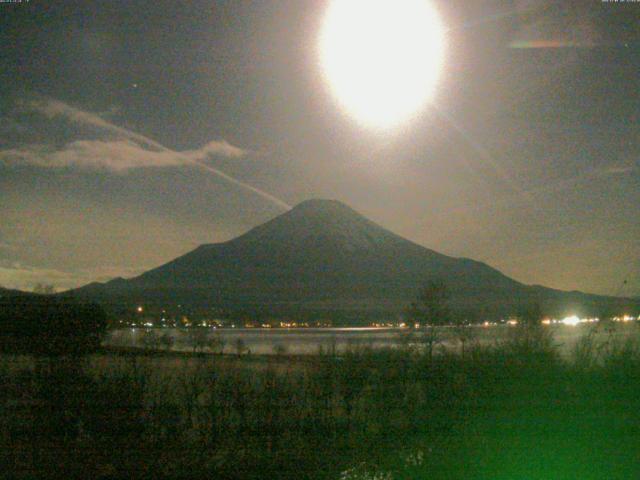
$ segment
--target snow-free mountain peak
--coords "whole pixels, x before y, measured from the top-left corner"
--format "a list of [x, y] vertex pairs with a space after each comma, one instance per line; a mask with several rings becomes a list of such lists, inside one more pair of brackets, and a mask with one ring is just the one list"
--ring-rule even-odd
[[103, 301], [171, 303], [235, 309], [255, 308], [260, 311], [296, 311], [320, 308], [322, 312], [356, 309], [366, 311], [385, 309], [392, 314], [402, 311], [426, 282], [436, 278], [445, 282], [450, 291], [452, 307], [470, 314], [507, 315], [515, 312], [520, 305], [539, 301], [549, 313], [564, 314], [569, 307], [574, 311], [593, 311], [600, 304], [613, 301], [602, 297], [526, 286], [504, 275], [486, 264], [465, 258], [456, 258], [441, 254], [403, 238], [373, 222], [340, 201], [314, 199], [302, 202], [290, 210], [227, 242], [202, 245], [186, 254], [134, 278], [81, 288], [77, 292]]
[[363, 249], [368, 250], [389, 242], [408, 242], [371, 221], [345, 204], [336, 200], [312, 199], [300, 203], [287, 212], [267, 222], [252, 229], [243, 235], [231, 241], [243, 244], [268, 244], [270, 248], [296, 248], [324, 242], [326, 247], [342, 248], [348, 251]]

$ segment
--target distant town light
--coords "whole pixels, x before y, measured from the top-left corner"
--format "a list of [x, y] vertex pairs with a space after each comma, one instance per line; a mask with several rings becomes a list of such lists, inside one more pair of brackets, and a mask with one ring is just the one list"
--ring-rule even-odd
[[566, 325], [574, 326], [578, 325], [581, 321], [579, 317], [578, 317], [574, 315], [573, 316], [569, 316], [564, 318], [561, 322], [562, 323]]

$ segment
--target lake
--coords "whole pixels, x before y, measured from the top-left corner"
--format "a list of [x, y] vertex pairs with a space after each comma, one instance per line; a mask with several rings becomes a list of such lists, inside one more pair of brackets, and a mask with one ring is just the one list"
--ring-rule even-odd
[[[295, 355], [315, 355], [321, 350], [342, 353], [351, 347], [364, 346], [374, 348], [395, 348], [405, 343], [408, 330], [395, 328], [280, 328], [274, 329], [252, 328], [224, 328], [222, 329], [209, 329], [207, 334], [211, 339], [215, 334], [223, 340], [225, 353], [235, 353], [237, 341], [241, 339], [248, 352], [261, 355], [272, 355], [278, 352]], [[550, 330], [562, 355], [568, 355], [573, 351], [578, 340], [596, 328], [595, 324], [563, 325], [559, 324], [542, 327]], [[119, 347], [140, 347], [145, 328], [125, 328], [109, 331], [104, 345]], [[485, 345], [506, 340], [515, 327], [506, 325], [476, 326], [471, 327], [475, 340]], [[175, 342], [171, 350], [177, 351], [192, 351], [185, 329], [171, 328], [153, 328], [158, 335], [167, 333], [173, 337]], [[460, 348], [460, 343], [456, 338], [454, 329], [450, 327], [439, 327], [443, 347], [450, 349]], [[618, 324], [613, 335], [618, 339], [624, 339], [640, 331], [635, 321], [628, 324]], [[605, 341], [609, 335], [597, 327], [595, 335], [599, 342]], [[204, 352], [211, 351], [205, 347]]]

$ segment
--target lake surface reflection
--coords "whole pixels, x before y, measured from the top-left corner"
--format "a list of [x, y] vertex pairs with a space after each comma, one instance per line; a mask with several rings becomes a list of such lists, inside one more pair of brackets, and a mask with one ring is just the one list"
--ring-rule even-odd
[[[238, 328], [208, 329], [206, 334], [209, 340], [219, 337], [224, 345], [224, 353], [236, 353], [238, 344], [242, 343], [247, 353], [266, 355], [281, 353], [297, 355], [308, 355], [317, 354], [320, 350], [341, 353], [352, 347], [363, 346], [374, 348], [396, 348], [414, 340], [407, 339], [407, 329], [387, 328], [302, 328], [280, 329]], [[556, 325], [542, 327], [551, 330], [555, 342], [564, 356], [573, 352], [577, 341], [594, 329], [594, 325], [585, 325], [576, 326]], [[122, 347], [141, 347], [145, 328], [125, 328], [110, 331], [104, 345]], [[486, 327], [480, 326], [469, 327], [474, 331], [475, 341], [485, 345], [506, 340], [515, 327], [504, 325]], [[154, 328], [153, 331], [159, 335], [169, 334], [174, 338], [173, 351], [192, 351], [193, 347], [187, 329], [169, 328]], [[461, 348], [453, 329], [449, 327], [441, 327], [440, 332], [443, 347], [449, 349]], [[637, 325], [620, 325], [615, 335], [624, 338], [639, 330]], [[604, 341], [605, 332], [595, 334]], [[203, 352], [211, 352], [210, 347], [204, 347]], [[420, 334], [414, 331], [415, 336]]]

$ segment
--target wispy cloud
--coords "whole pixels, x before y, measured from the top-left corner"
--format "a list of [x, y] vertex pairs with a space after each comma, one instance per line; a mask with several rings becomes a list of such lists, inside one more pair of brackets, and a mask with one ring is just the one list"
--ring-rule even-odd
[[23, 164], [47, 168], [54, 168], [77, 167], [85, 169], [114, 171], [120, 174], [132, 169], [155, 167], [171, 167], [189, 165], [204, 161], [212, 156], [239, 157], [245, 155], [242, 150], [225, 142], [211, 142], [200, 149], [181, 152], [176, 152], [165, 150], [148, 150], [129, 140], [80, 140], [71, 142], [59, 149], [54, 149], [47, 145], [29, 145], [25, 147], [0, 151], [0, 159], [3, 163], [17, 165]]
[[224, 140], [215, 140], [208, 143], [199, 149], [180, 152], [184, 155], [190, 158], [194, 161], [200, 161], [205, 160], [210, 156], [221, 156], [229, 158], [239, 158], [246, 155], [247, 151], [230, 144]]
[[47, 168], [57, 168], [72, 167], [107, 170], [121, 173], [138, 168], [187, 166], [196, 167], [206, 171], [285, 209], [291, 208], [286, 202], [254, 186], [235, 178], [203, 162], [211, 157], [218, 156], [229, 158], [238, 158], [248, 155], [248, 151], [233, 145], [224, 140], [212, 140], [199, 149], [178, 152], [168, 148], [156, 141], [125, 128], [116, 125], [93, 113], [80, 110], [65, 103], [54, 99], [41, 99], [20, 102], [19, 107], [25, 110], [36, 111], [52, 119], [59, 117], [71, 122], [94, 128], [103, 133], [110, 133], [115, 139], [85, 140], [77, 140], [58, 148], [40, 144], [30, 145], [0, 151], [0, 162], [7, 164], [24, 164]]

